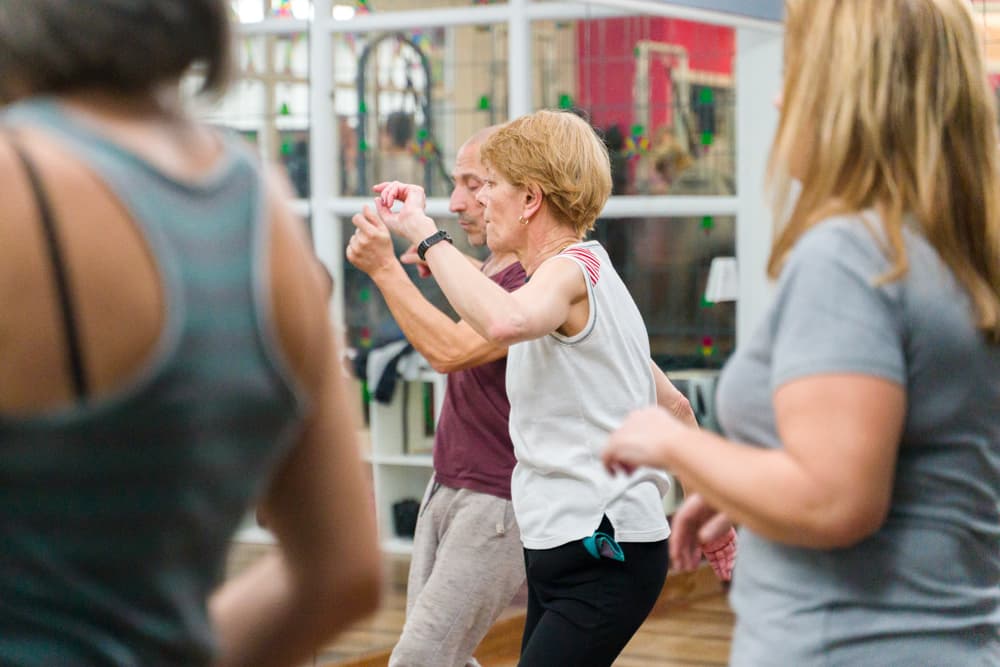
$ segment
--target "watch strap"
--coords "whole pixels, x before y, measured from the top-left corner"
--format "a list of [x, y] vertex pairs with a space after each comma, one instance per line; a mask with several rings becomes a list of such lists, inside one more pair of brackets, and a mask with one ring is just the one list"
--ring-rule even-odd
[[453, 239], [447, 231], [443, 230], [440, 230], [421, 241], [417, 248], [417, 253], [420, 260], [424, 261], [427, 250], [434, 245], [442, 241], [448, 241], [449, 243], [453, 243]]

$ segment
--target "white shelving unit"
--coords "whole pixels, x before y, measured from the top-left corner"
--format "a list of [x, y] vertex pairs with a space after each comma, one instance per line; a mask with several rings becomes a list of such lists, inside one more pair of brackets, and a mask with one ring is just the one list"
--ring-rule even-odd
[[369, 415], [371, 448], [368, 457], [371, 467], [377, 522], [383, 550], [388, 553], [408, 554], [412, 546], [412, 536], [399, 536], [394, 520], [394, 504], [410, 499], [420, 502], [433, 472], [432, 449], [435, 429], [442, 405], [447, 377], [425, 368], [414, 370], [403, 368], [391, 400], [387, 405], [372, 400], [369, 404]]
[[[641, 14], [679, 18], [736, 28], [736, 142], [738, 193], [732, 197], [686, 197], [642, 196], [612, 197], [601, 216], [605, 218], [628, 218], [654, 211], [663, 216], [736, 215], [739, 268], [737, 340], [749, 334], [770, 292], [764, 270], [770, 238], [771, 217], [760, 193], [770, 139], [777, 116], [770, 100], [780, 88], [781, 24], [755, 16], [737, 0], [598, 0], [538, 2], [517, 0], [493, 4], [374, 12], [339, 21], [333, 10], [334, 0], [312, 0], [309, 19], [271, 19], [242, 25], [243, 35], [273, 35], [309, 33], [309, 61], [310, 199], [296, 202], [297, 211], [310, 215], [315, 249], [341, 287], [344, 283], [344, 241], [340, 222], [357, 212], [368, 199], [344, 197], [336, 188], [341, 179], [337, 162], [338, 145], [333, 68], [316, 63], [334, 63], [336, 36], [419, 28], [425, 31], [456, 26], [505, 24], [507, 63], [507, 118], [513, 118], [534, 110], [531, 23]], [[422, 393], [427, 386], [434, 386], [435, 422], [444, 392], [444, 379], [434, 373], [404, 380], [412, 395], [404, 410], [401, 390], [388, 406], [371, 404], [371, 449], [368, 458], [371, 467], [378, 523], [386, 552], [409, 553], [411, 541], [396, 537], [392, 524], [392, 504], [405, 497], [420, 500], [432, 470], [430, 451], [431, 435], [425, 432]], [[343, 331], [345, 297], [341, 290], [335, 292], [330, 315]], [[436, 197], [428, 200], [428, 214], [439, 215], [447, 212], [448, 198]], [[266, 540], [268, 534], [249, 523], [245, 532], [253, 540]], [[454, 75], [446, 66], [445, 77]]]

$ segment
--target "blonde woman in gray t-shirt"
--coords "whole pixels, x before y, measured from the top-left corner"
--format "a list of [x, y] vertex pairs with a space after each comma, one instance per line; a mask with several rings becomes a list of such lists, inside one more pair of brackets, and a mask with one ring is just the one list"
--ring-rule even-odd
[[[672, 554], [680, 567], [692, 566], [692, 536], [716, 529], [720, 511], [743, 526], [731, 598], [737, 619], [731, 656], [732, 665], [1000, 665], [1000, 202], [995, 111], [973, 19], [966, 0], [788, 0], [783, 105], [769, 173], [778, 211], [791, 211], [777, 232], [768, 270], [777, 280], [775, 300], [753, 336], [741, 345], [723, 372], [717, 400], [727, 439], [689, 429], [663, 410], [638, 411], [612, 438], [603, 458], [611, 468], [644, 464], [669, 468], [697, 492], [675, 520]], [[802, 183], [799, 197], [788, 198], [792, 178]]]

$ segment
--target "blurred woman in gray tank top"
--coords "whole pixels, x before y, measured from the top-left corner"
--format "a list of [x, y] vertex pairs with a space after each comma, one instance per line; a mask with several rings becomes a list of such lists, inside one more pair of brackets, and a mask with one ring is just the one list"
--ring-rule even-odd
[[[81, 665], [300, 665], [333, 633], [376, 606], [380, 577], [373, 517], [326, 307], [328, 288], [302, 224], [288, 208], [289, 188], [236, 136], [199, 124], [182, 108], [179, 79], [198, 64], [204, 93], [224, 92], [232, 53], [227, 1], [208, 0], [8, 0], [0, 8], [0, 94], [5, 102], [0, 139], [0, 309], [0, 587], [0, 663], [6, 666]], [[229, 543], [243, 515], [260, 501], [279, 548], [222, 586]]]

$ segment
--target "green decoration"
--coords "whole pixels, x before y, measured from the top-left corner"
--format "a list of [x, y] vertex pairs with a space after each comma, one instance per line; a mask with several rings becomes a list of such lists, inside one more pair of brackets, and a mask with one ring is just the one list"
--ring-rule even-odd
[[560, 109], [569, 109], [573, 107], [573, 101], [571, 96], [566, 93], [562, 93], [559, 97], [559, 101], [558, 105]]
[[362, 287], [359, 292], [359, 298], [360, 302], [365, 303], [369, 301], [371, 296], [370, 291], [368, 287]]
[[368, 145], [366, 141], [362, 139], [363, 140], [359, 140], [359, 151], [364, 152], [368, 150]]
[[363, 114], [367, 112], [367, 106], [366, 104], [363, 100], [359, 102], [359, 114]]
[[644, 135], [644, 126], [640, 124], [637, 124], [632, 126], [631, 130], [631, 134], [636, 137], [640, 137]]
[[417, 131], [416, 136], [419, 141], [426, 140], [428, 135], [426, 128], [422, 128]]
[[282, 142], [281, 149], [281, 154], [285, 156], [291, 155], [292, 151], [292, 144], [290, 140], [286, 140]]
[[708, 146], [712, 144], [714, 139], [714, 136], [712, 132], [704, 131], [701, 135], [701, 145]]
[[699, 100], [700, 104], [705, 105], [712, 105], [714, 100], [714, 92], [711, 88], [707, 87], [701, 87], [699, 93]]
[[289, 107], [287, 103], [282, 103], [280, 107], [279, 114], [283, 116], [287, 116], [290, 115], [290, 111]]
[[489, 110], [491, 107], [491, 103], [490, 99], [488, 95], [482, 95], [479, 99], [478, 106], [480, 110]]
[[714, 302], [710, 301], [711, 300], [706, 299], [704, 295], [702, 295], [700, 303], [700, 307], [704, 308], [708, 308], [714, 306]]
[[706, 232], [711, 231], [714, 227], [714, 218], [711, 216], [703, 216], [700, 227]]

